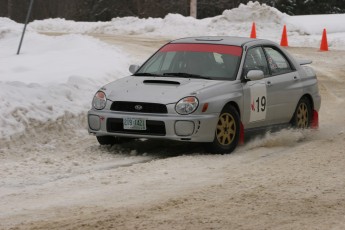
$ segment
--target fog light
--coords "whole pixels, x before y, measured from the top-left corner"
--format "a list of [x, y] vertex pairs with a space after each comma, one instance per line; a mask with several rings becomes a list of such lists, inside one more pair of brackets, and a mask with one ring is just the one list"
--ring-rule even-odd
[[194, 122], [190, 121], [176, 121], [175, 126], [175, 131], [176, 135], [181, 136], [189, 136], [193, 134], [195, 126], [194, 128]]
[[99, 116], [95, 115], [89, 115], [88, 117], [88, 121], [90, 129], [97, 131], [100, 130], [101, 125], [100, 118]]

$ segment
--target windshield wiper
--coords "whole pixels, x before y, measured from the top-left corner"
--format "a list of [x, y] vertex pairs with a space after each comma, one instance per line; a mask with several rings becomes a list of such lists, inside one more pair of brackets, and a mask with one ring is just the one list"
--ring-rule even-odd
[[173, 76], [185, 78], [194, 78], [207, 79], [211, 79], [210, 77], [202, 76], [203, 75], [192, 74], [180, 72], [176, 72], [178, 73], [165, 73], [162, 75], [167, 76]]
[[151, 73], [136, 73], [132, 75], [135, 76], [161, 76], [163, 75]]

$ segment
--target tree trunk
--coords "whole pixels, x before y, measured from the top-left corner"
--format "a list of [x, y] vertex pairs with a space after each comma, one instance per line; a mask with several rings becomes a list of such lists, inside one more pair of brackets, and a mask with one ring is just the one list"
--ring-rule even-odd
[[197, 18], [197, 0], [190, 0], [190, 16], [195, 17], [193, 18]]

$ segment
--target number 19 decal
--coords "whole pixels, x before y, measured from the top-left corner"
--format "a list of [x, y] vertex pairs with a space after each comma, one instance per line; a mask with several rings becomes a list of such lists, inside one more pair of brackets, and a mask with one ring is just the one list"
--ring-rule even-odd
[[251, 100], [250, 109], [250, 122], [253, 122], [263, 120], [266, 118], [267, 102], [267, 95], [266, 86], [267, 85], [263, 84], [258, 83], [260, 84], [255, 84], [251, 86], [250, 87], [250, 96]]
[[254, 104], [254, 101], [251, 105], [251, 107], [252, 111], [261, 112], [265, 111], [266, 109], [266, 97], [264, 96], [260, 97], [256, 97], [258, 98], [256, 99]]

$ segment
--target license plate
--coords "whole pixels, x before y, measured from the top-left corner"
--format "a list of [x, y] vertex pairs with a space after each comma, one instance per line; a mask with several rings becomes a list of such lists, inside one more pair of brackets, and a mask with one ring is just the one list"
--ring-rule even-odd
[[123, 118], [123, 127], [124, 129], [137, 130], [146, 130], [146, 120], [141, 118]]

